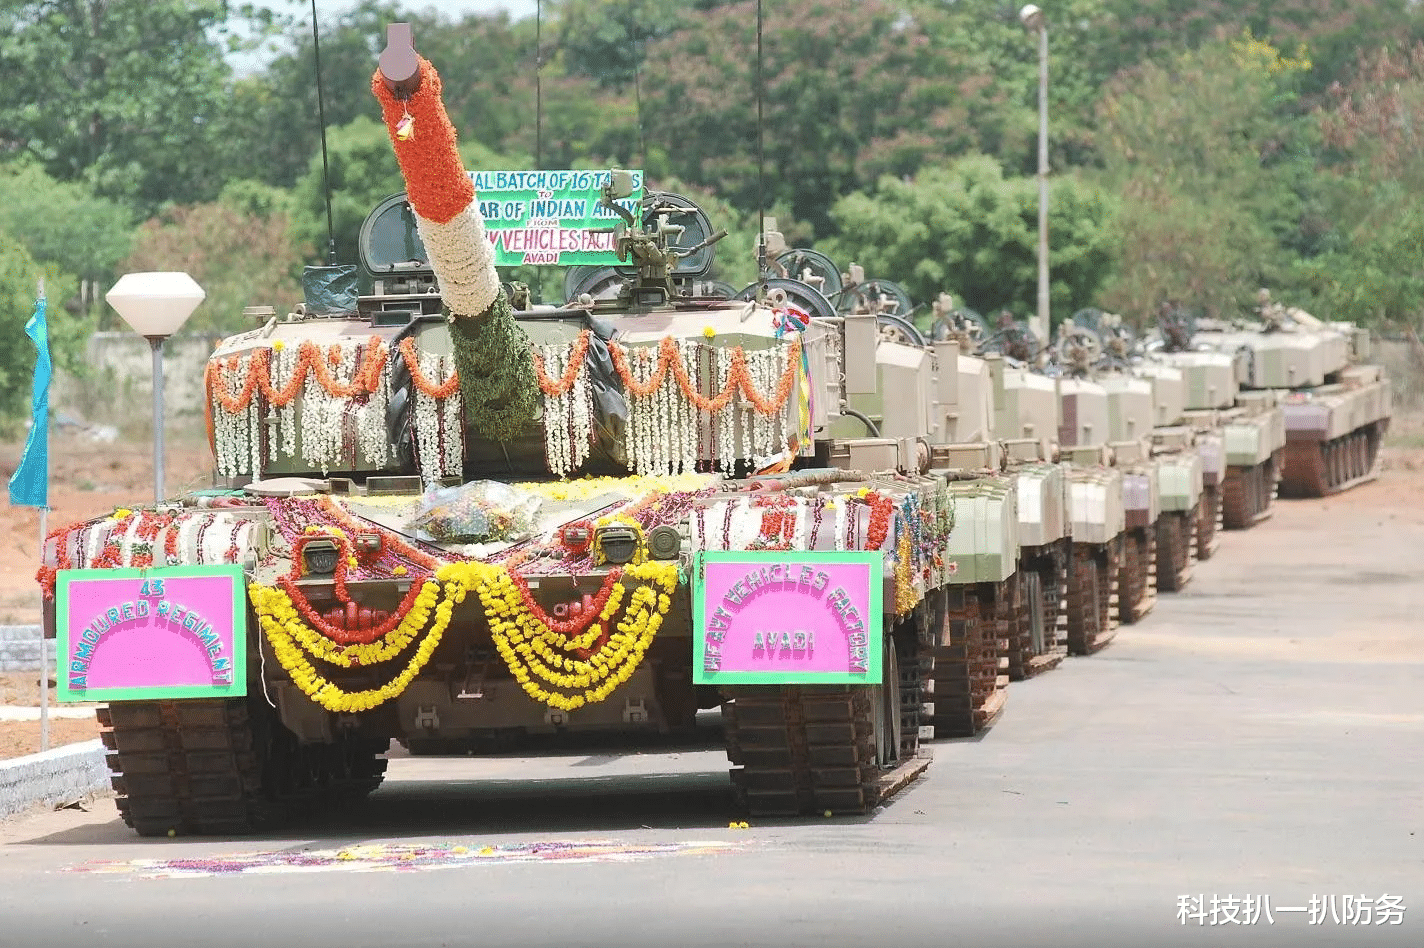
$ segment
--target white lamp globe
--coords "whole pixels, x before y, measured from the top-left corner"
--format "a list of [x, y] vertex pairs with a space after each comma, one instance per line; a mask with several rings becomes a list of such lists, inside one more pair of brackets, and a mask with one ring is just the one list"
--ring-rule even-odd
[[1019, 17], [1022, 24], [1028, 29], [1032, 31], [1037, 30], [1042, 26], [1043, 20], [1043, 14], [1041, 10], [1037, 5], [1031, 4], [1027, 4], [1019, 11]]
[[106, 300], [137, 333], [150, 338], [171, 336], [185, 323], [195, 309], [205, 299], [206, 293], [187, 273], [161, 271], [132, 273], [123, 275], [106, 295]]

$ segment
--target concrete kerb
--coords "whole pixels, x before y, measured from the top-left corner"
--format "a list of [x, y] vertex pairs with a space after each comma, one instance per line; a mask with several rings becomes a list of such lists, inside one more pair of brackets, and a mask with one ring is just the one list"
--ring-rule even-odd
[[37, 676], [40, 666], [41, 649], [45, 652], [50, 670], [55, 667], [56, 655], [56, 642], [52, 639], [41, 642], [42, 627], [38, 625], [0, 625], [0, 673], [17, 673], [34, 672]]
[[[39, 807], [54, 808], [107, 793], [110, 787], [105, 748], [99, 740], [65, 745], [32, 755], [0, 761], [0, 820]], [[55, 667], [54, 639], [42, 643], [40, 625], [0, 625], [0, 673], [39, 673], [41, 649], [46, 650], [50, 668]], [[92, 707], [79, 708], [51, 706], [50, 711], [55, 718], [93, 715]], [[0, 714], [0, 719], [33, 720], [39, 716], [36, 708], [8, 709], [22, 714]]]
[[39, 806], [54, 808], [94, 797], [108, 791], [110, 786], [105, 747], [97, 740], [67, 745], [43, 752], [0, 762], [0, 820]]

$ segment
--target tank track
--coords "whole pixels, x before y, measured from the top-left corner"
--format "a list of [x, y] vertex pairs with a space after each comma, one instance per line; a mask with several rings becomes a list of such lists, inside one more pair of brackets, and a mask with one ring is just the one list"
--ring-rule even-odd
[[1196, 559], [1196, 545], [1193, 537], [1197, 515], [1196, 511], [1173, 511], [1163, 513], [1158, 519], [1156, 531], [1157, 553], [1157, 567], [1156, 578], [1158, 591], [1173, 592], [1180, 591], [1190, 580]]
[[381, 785], [387, 763], [373, 742], [350, 739], [327, 744], [302, 744], [264, 705], [244, 699], [117, 702], [97, 711], [118, 808], [125, 822], [142, 836], [193, 834], [243, 834], [271, 827], [290, 817], [359, 801]]
[[1121, 557], [1120, 539], [1104, 546], [1073, 545], [1069, 566], [1067, 605], [1067, 646], [1070, 655], [1090, 655], [1104, 647], [1115, 637], [1117, 628], [1117, 579]]
[[1271, 458], [1251, 467], [1229, 466], [1222, 481], [1222, 526], [1226, 529], [1246, 529], [1270, 516], [1270, 506], [1274, 498], [1280, 478], [1280, 451]]
[[997, 585], [983, 584], [950, 587], [946, 618], [950, 633], [950, 645], [937, 645], [932, 648], [929, 672], [934, 709], [931, 721], [936, 738], [973, 736], [993, 723], [1003, 710], [1008, 682], [1008, 643], [1018, 620], [1013, 607], [1015, 595], [1010, 586], [1012, 580]]
[[1196, 557], [1199, 562], [1209, 560], [1219, 546], [1223, 514], [1222, 498], [1219, 486], [1211, 485], [1204, 488], [1198, 505], [1194, 528], [1194, 537]]
[[1374, 479], [1378, 476], [1378, 455], [1383, 436], [1383, 424], [1375, 422], [1330, 441], [1287, 441], [1279, 489], [1281, 497], [1300, 498], [1322, 497], [1342, 491]]
[[1157, 529], [1154, 525], [1129, 529], [1123, 535], [1121, 556], [1118, 574], [1118, 619], [1121, 624], [1135, 624], [1147, 615], [1155, 605], [1157, 593]]
[[[1066, 638], [1066, 599], [1067, 569], [1065, 559], [1057, 550], [1050, 550], [1042, 556], [1026, 560], [1019, 574], [1019, 610], [1018, 635], [1010, 643], [1008, 672], [1011, 682], [1036, 676], [1057, 667], [1067, 655]], [[1042, 640], [1040, 648], [1035, 646], [1034, 623], [1039, 627]]]
[[734, 792], [740, 807], [752, 816], [791, 816], [816, 813], [865, 814], [909, 782], [928, 766], [928, 760], [918, 756], [923, 706], [921, 644], [913, 635], [894, 637], [898, 671], [900, 736], [892, 769], [882, 768], [876, 756], [873, 690], [862, 686], [741, 686], [723, 689], [722, 718]]

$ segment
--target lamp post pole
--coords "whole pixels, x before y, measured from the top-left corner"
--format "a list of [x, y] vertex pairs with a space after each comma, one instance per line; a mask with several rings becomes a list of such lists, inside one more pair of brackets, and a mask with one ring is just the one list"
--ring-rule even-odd
[[154, 500], [157, 505], [164, 501], [164, 371], [163, 346], [166, 339], [179, 330], [206, 295], [200, 286], [186, 273], [171, 271], [126, 273], [106, 295], [106, 299], [131, 327], [148, 341], [152, 356], [154, 451]]
[[1037, 333], [1041, 341], [1046, 344], [1049, 340], [1050, 322], [1048, 244], [1048, 147], [1047, 142], [1048, 122], [1047, 99], [1048, 71], [1048, 30], [1040, 12], [1039, 33], [1039, 126], [1038, 159], [1039, 209], [1038, 234], [1038, 260]]
[[1035, 4], [1026, 4], [1019, 12], [1020, 21], [1029, 32], [1039, 34], [1039, 86], [1038, 93], [1039, 115], [1038, 164], [1039, 203], [1038, 240], [1038, 285], [1036, 317], [1030, 321], [1031, 330], [1045, 346], [1049, 341], [1050, 319], [1048, 243], [1048, 154], [1047, 141], [1048, 119], [1047, 93], [1048, 81], [1048, 33], [1045, 14]]
[[154, 454], [154, 495], [155, 505], [164, 501], [164, 471], [165, 449], [164, 426], [164, 371], [163, 348], [165, 337], [160, 335], [151, 335], [146, 337], [150, 345], [152, 354]]

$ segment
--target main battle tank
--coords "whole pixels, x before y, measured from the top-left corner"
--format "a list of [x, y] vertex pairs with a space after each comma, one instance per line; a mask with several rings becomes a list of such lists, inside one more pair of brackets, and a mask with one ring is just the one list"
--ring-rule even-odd
[[1157, 591], [1178, 591], [1188, 582], [1199, 553], [1199, 525], [1208, 521], [1214, 526], [1217, 505], [1206, 489], [1206, 470], [1219, 470], [1221, 433], [1207, 424], [1197, 428], [1186, 423], [1186, 379], [1179, 368], [1142, 358], [1136, 334], [1117, 315], [1090, 308], [1075, 314], [1066, 330], [1074, 339], [1060, 342], [1060, 350], [1069, 347], [1077, 359], [1091, 361], [1096, 378], [1109, 392], [1111, 442], [1118, 457], [1141, 458], [1146, 450], [1155, 470], [1156, 515], [1154, 531], [1155, 562], [1151, 574]]
[[[1180, 307], [1165, 303], [1158, 311], [1157, 337], [1146, 342], [1147, 361], [1176, 368], [1183, 374], [1186, 392], [1186, 418], [1200, 432], [1220, 431], [1222, 440], [1221, 466], [1209, 462], [1204, 472], [1208, 495], [1219, 494], [1221, 527], [1244, 530], [1268, 517], [1280, 478], [1286, 439], [1285, 417], [1273, 390], [1244, 390], [1248, 357], [1224, 339], [1202, 331], [1202, 325]], [[1210, 522], [1202, 522], [1201, 533], [1213, 532]], [[1211, 550], [1210, 540], [1198, 543], [1202, 549]]]
[[1318, 497], [1343, 490], [1375, 477], [1378, 452], [1391, 417], [1391, 386], [1381, 367], [1368, 362], [1372, 352], [1369, 332], [1350, 323], [1322, 321], [1295, 307], [1286, 307], [1273, 301], [1265, 288], [1258, 295], [1255, 320], [1239, 320], [1233, 324], [1199, 322], [1193, 341], [1199, 346], [1230, 354], [1239, 360], [1243, 389], [1272, 394], [1283, 413], [1284, 449], [1279, 478], [1282, 497]]
[[[611, 730], [653, 734], [693, 727], [698, 710], [721, 707], [736, 792], [751, 813], [864, 812], [920, 772], [926, 654], [966, 644], [948, 609], [952, 582], [1002, 554], [1012, 574], [1017, 545], [1011, 493], [992, 516], [1000, 532], [981, 548], [943, 471], [931, 463], [940, 353], [883, 338], [875, 314], [806, 313], [776, 291], [742, 302], [702, 294], [716, 234], [690, 200], [638, 189], [633, 173], [532, 172], [468, 175], [460, 165], [436, 74], [396, 24], [373, 83], [408, 190], [378, 206], [362, 228], [362, 260], [373, 286], [350, 311], [321, 312], [317, 305], [224, 341], [207, 366], [210, 424], [220, 487], [54, 531], [40, 579], [55, 595], [46, 613], [66, 660], [61, 699], [109, 701], [101, 716], [121, 812], [138, 833], [237, 832], [365, 796], [380, 783], [391, 739], [429, 748], [453, 741], [468, 747]], [[612, 253], [612, 263], [571, 275], [572, 300], [560, 307], [529, 307], [520, 287], [499, 284], [494, 255], [522, 245], [538, 256], [565, 244]], [[494, 198], [501, 186], [529, 188], [539, 221], [575, 206], [589, 220], [573, 238], [525, 220], [517, 237], [495, 229], [517, 206]], [[849, 400], [867, 394], [900, 407], [873, 431]]]

